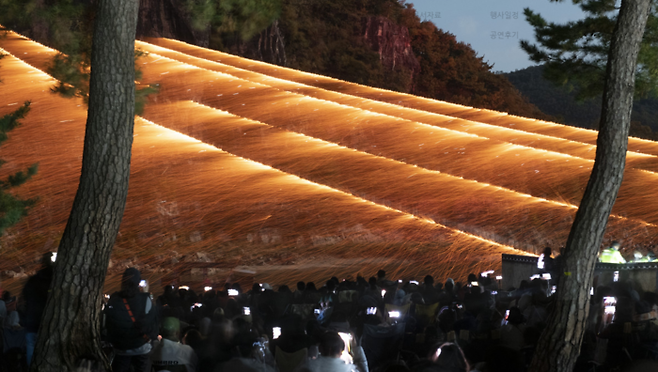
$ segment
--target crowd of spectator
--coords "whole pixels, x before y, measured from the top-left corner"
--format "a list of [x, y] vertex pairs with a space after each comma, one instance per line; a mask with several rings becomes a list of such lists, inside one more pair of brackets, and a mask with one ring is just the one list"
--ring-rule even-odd
[[[449, 278], [439, 283], [429, 274], [420, 282], [387, 277], [382, 269], [371, 278], [339, 279], [334, 277], [321, 284], [298, 282], [296, 288], [255, 283], [247, 292], [237, 283], [228, 283], [221, 287], [196, 288], [165, 286], [161, 295], [154, 297], [146, 292], [138, 269], [127, 269], [123, 276], [122, 288], [103, 302], [103, 335], [114, 371], [226, 372], [277, 371], [286, 372], [401, 371], [526, 372], [553, 304], [553, 282], [540, 278], [520, 282], [517, 288], [500, 289], [500, 281], [487, 273], [469, 275], [464, 283]], [[658, 295], [652, 292], [640, 293], [627, 281], [593, 289], [588, 326], [575, 371], [614, 371], [639, 360], [658, 360]], [[3, 321], [2, 371], [21, 371], [29, 360], [30, 333], [35, 333], [34, 324], [28, 327], [32, 305], [16, 306], [17, 301], [6, 292], [0, 305], [0, 316]], [[93, 370], [101, 364], [87, 361], [86, 370]], [[38, 281], [32, 291], [41, 290]]]

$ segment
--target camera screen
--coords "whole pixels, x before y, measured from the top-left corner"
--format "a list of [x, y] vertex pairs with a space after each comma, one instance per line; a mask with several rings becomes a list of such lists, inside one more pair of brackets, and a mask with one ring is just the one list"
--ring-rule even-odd
[[400, 316], [400, 312], [398, 311], [389, 311], [389, 313], [388, 313], [390, 318], [399, 318]]

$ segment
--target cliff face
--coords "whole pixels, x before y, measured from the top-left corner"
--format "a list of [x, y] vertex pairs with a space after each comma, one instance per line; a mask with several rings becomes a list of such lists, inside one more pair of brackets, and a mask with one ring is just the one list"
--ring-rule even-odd
[[404, 26], [398, 25], [386, 18], [381, 16], [370, 16], [362, 18], [362, 35], [366, 44], [379, 54], [381, 63], [386, 70], [406, 70], [410, 75], [409, 81], [413, 81], [414, 77], [420, 72], [421, 66], [414, 54], [411, 45], [411, 40], [408, 29]]

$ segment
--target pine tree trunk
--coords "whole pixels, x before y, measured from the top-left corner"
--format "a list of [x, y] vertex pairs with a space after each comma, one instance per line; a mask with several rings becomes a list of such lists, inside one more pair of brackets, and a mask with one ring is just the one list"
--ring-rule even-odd
[[89, 105], [80, 182], [69, 219], [59, 246], [52, 286], [42, 321], [31, 371], [71, 371], [81, 356], [95, 356], [101, 359], [100, 336], [100, 306], [103, 286], [110, 256], [124, 211], [128, 186], [134, 118], [134, 44], [139, 0], [100, 0], [98, 4], [91, 60], [92, 65], [90, 85]]
[[607, 67], [600, 126], [595, 163], [585, 192], [569, 235], [564, 255], [564, 274], [559, 278], [556, 307], [549, 317], [547, 327], [539, 341], [529, 370], [537, 372], [571, 372], [578, 357], [589, 314], [589, 295], [595, 265], [609, 216], [623, 178], [633, 99], [636, 63], [650, 7], [651, 0], [623, 0], [611, 44]]

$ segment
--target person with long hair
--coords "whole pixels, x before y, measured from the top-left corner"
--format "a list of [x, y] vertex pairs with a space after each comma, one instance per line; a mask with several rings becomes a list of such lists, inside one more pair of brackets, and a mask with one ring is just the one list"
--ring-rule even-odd
[[430, 360], [432, 361], [437, 372], [470, 372], [470, 366], [464, 355], [464, 353], [458, 345], [454, 343], [447, 342], [440, 345], [430, 356]]

